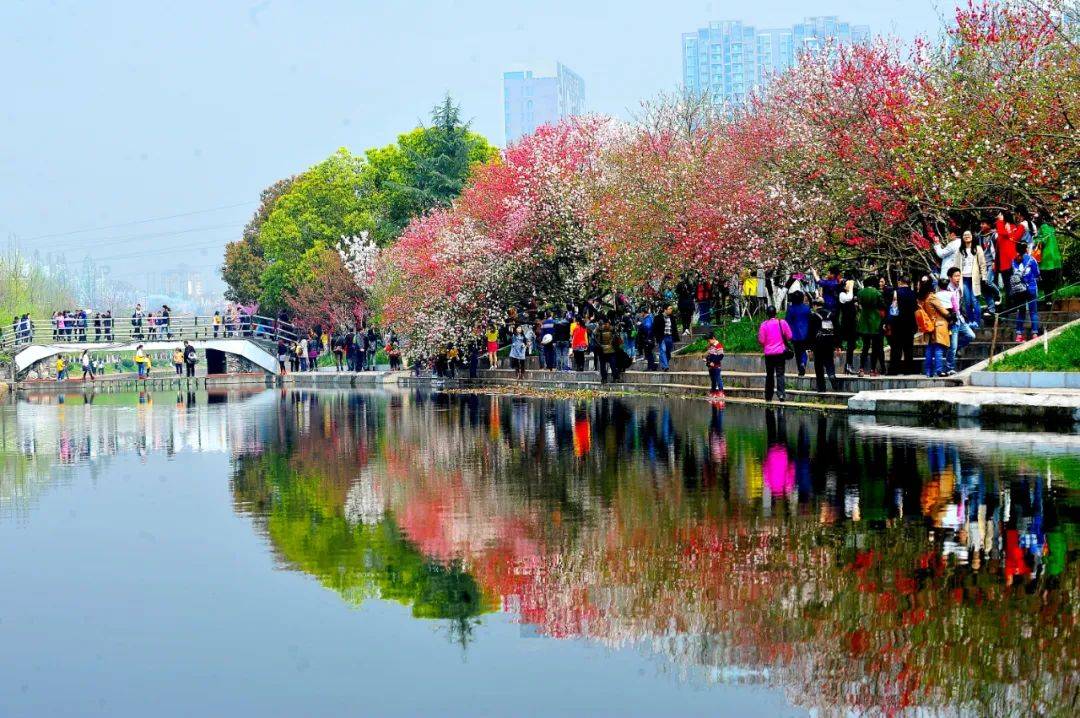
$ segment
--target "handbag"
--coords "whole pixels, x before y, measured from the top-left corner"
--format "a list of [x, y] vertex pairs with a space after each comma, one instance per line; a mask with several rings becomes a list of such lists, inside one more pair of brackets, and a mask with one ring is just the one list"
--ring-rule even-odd
[[790, 340], [783, 335], [782, 326], [779, 319], [776, 319], [784, 344], [785, 348], [784, 356], [786, 361], [795, 358], [795, 351], [793, 345]]

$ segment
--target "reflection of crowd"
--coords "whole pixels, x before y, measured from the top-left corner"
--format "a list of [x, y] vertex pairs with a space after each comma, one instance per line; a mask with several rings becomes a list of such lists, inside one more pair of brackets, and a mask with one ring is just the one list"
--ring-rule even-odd
[[[484, 455], [485, 466], [506, 475], [542, 475], [552, 482], [643, 472], [660, 480], [680, 479], [688, 490], [719, 492], [727, 504], [755, 506], [762, 517], [776, 514], [781, 504], [798, 515], [812, 516], [837, 530], [881, 533], [899, 525], [926, 526], [940, 556], [983, 572], [991, 565], [1010, 583], [1022, 575], [1025, 581], [1059, 573], [1064, 560], [1059, 524], [1046, 510], [1045, 481], [1038, 472], [1013, 471], [942, 442], [922, 445], [906, 440], [859, 437], [838, 422], [802, 415], [793, 421], [782, 412], [766, 411], [763, 436], [751, 441], [741, 431], [735, 444], [724, 426], [723, 408], [609, 398], [587, 404], [417, 392], [409, 397], [415, 411], [391, 414], [392, 435], [413, 445], [412, 451], [447, 469], [472, 461], [469, 451]], [[338, 411], [324, 402], [338, 400], [304, 394], [310, 412]], [[706, 411], [704, 431], [692, 428]], [[745, 418], [760, 427], [760, 415]], [[447, 418], [435, 423], [420, 417]], [[369, 426], [358, 433], [378, 431]]]
[[[332, 526], [335, 536], [400, 535], [423, 556], [424, 565], [445, 566], [487, 599], [545, 636], [586, 637], [613, 645], [649, 641], [683, 670], [737, 665], [788, 688], [798, 704], [829, 709], [964, 705], [987, 686], [1011, 707], [1029, 699], [1030, 678], [1041, 670], [1040, 685], [1058, 686], [1078, 659], [1071, 626], [1054, 607], [1070, 605], [1078, 576], [1067, 568], [1061, 508], [1038, 474], [942, 442], [920, 443], [893, 436], [865, 436], [828, 417], [720, 408], [701, 403], [612, 398], [586, 402], [424, 392], [380, 394], [286, 391], [278, 407], [278, 443], [238, 465], [238, 507], [268, 521], [290, 516], [306, 540], [275, 547], [292, 566], [364, 565], [363, 556], [311, 554], [332, 545], [348, 554], [348, 542], [324, 540], [317, 523], [278, 505], [282, 494], [320, 498], [313, 515], [345, 518]], [[1041, 662], [1029, 665], [1015, 636], [1039, 634]], [[971, 679], [968, 658], [974, 654], [998, 657], [973, 667], [981, 674]], [[968, 635], [969, 643], [940, 643], [940, 635]], [[1042, 612], [1023, 605], [1028, 593], [1037, 594]], [[338, 575], [304, 571], [338, 586]], [[867, 695], [865, 685], [880, 686], [881, 694]]]
[[944, 552], [978, 571], [992, 565], [1003, 573], [1006, 586], [1016, 582], [1031, 586], [1039, 577], [1059, 577], [1065, 566], [1066, 543], [1063, 525], [1058, 522], [1054, 503], [1048, 500], [1045, 478], [1038, 472], [1021, 471], [1006, 481], [987, 471], [976, 461], [962, 457], [956, 447], [939, 443], [928, 446], [930, 478], [923, 490], [924, 511], [936, 527], [942, 529]]

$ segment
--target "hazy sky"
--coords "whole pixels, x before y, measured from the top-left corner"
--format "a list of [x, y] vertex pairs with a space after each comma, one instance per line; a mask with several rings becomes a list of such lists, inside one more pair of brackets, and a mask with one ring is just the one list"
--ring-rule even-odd
[[[676, 87], [680, 76], [680, 34], [715, 20], [736, 19], [763, 27], [791, 25], [806, 15], [833, 15], [902, 37], [937, 33], [944, 4], [928, 0], [759, 0], [755, 3], [636, 0], [452, 1], [394, 0], [132, 1], [1, 0], [0, 5], [0, 63], [4, 70], [0, 113], [0, 237], [18, 236], [20, 249], [63, 251], [74, 266], [89, 252], [113, 267], [113, 276], [143, 285], [145, 274], [184, 262], [210, 276], [225, 242], [238, 236], [264, 186], [313, 164], [342, 145], [354, 151], [389, 142], [427, 117], [429, 109], [449, 90], [477, 131], [502, 144], [502, 71], [562, 61], [584, 77], [589, 110], [625, 116], [642, 99]], [[122, 224], [128, 225], [72, 234], [76, 230]], [[181, 214], [167, 221], [134, 222]]]

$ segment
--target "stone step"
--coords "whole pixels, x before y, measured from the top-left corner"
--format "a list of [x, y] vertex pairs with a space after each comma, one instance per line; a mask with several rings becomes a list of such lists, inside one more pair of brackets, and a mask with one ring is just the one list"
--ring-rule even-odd
[[[594, 374], [591, 380], [569, 378], [569, 373], [560, 373], [549, 379], [518, 381], [511, 376], [483, 377], [476, 385], [511, 386], [525, 386], [543, 389], [597, 389], [604, 388], [614, 391], [634, 389], [672, 395], [709, 398], [707, 388], [697, 384], [666, 383], [645, 385], [631, 382], [602, 385]], [[738, 391], [727, 394], [724, 403], [770, 406], [779, 405], [794, 408], [835, 411], [847, 411], [846, 394], [806, 392], [788, 389], [788, 400], [784, 402], [766, 402], [760, 392]], [[455, 384], [468, 386], [474, 383], [469, 380], [458, 380]], [[576, 376], [583, 377], [588, 373], [583, 373]]]
[[[921, 375], [866, 377], [839, 375], [836, 382], [839, 393], [852, 394], [863, 391], [951, 386], [961, 385], [963, 381], [956, 379], [929, 379]], [[707, 372], [647, 372], [629, 371], [624, 374], [623, 383], [656, 386], [674, 384], [707, 388], [710, 384]], [[562, 372], [528, 371], [525, 376], [528, 382], [589, 383], [599, 383], [599, 375], [594, 372]], [[723, 376], [725, 387], [764, 391], [765, 373], [724, 371]], [[812, 374], [802, 377], [792, 374], [785, 377], [785, 382], [789, 390], [816, 393], [816, 379]], [[513, 378], [513, 372], [506, 370], [480, 371], [480, 378]]]

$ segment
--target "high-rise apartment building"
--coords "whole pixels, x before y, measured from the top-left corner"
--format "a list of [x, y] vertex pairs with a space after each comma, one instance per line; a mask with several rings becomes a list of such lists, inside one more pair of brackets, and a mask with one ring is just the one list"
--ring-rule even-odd
[[789, 28], [759, 30], [737, 21], [712, 22], [709, 26], [682, 35], [683, 71], [683, 85], [689, 91], [699, 93], [709, 92], [717, 101], [739, 104], [755, 89], [763, 86], [774, 76], [793, 66], [802, 52], [819, 49], [830, 41], [840, 44], [862, 42], [870, 37], [869, 27], [842, 22], [836, 16], [809, 17]]
[[585, 87], [583, 79], [564, 65], [558, 62], [554, 76], [537, 77], [531, 70], [505, 72], [503, 77], [504, 89], [504, 121], [505, 143], [509, 144], [545, 124], [557, 123], [562, 118], [585, 113]]

